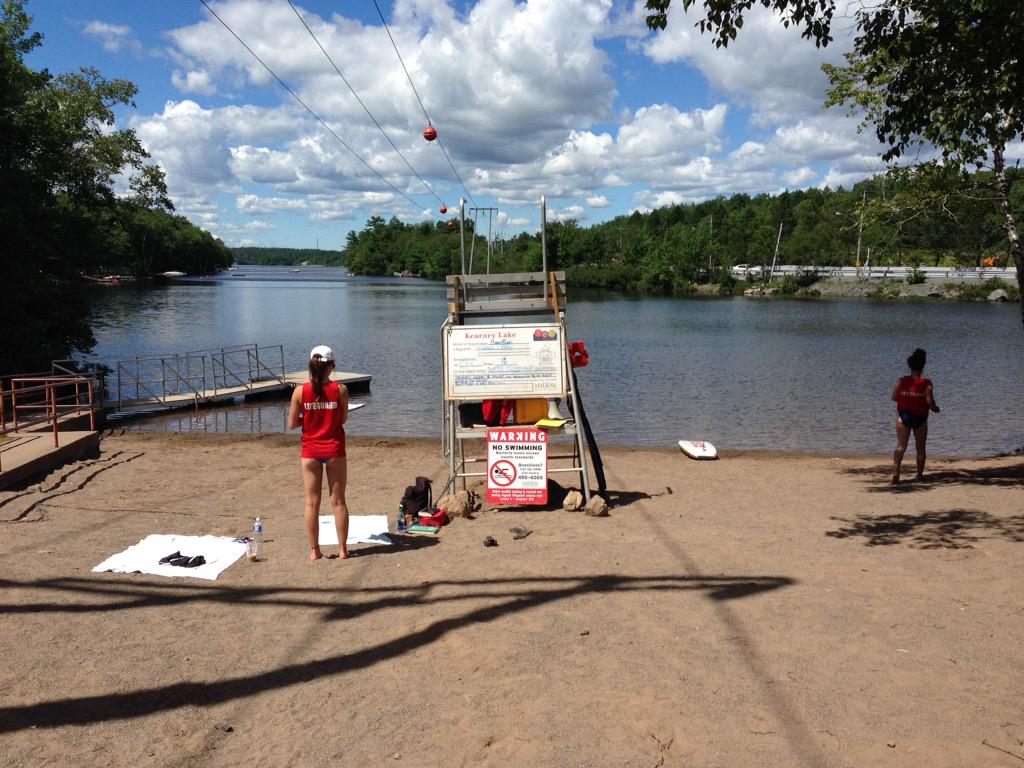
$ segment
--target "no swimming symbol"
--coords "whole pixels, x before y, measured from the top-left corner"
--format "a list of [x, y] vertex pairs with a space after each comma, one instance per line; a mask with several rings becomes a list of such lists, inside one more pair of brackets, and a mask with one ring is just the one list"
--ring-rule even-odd
[[498, 486], [503, 487], [508, 487], [514, 482], [517, 476], [517, 471], [515, 466], [512, 462], [505, 460], [499, 460], [492, 465], [490, 472], [492, 482]]

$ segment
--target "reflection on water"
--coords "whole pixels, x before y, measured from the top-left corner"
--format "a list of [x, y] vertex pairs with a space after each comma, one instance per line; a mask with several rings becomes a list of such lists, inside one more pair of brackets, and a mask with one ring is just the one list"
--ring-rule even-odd
[[[660, 299], [595, 292], [572, 292], [567, 315], [570, 336], [585, 339], [592, 365], [577, 371], [588, 414], [600, 443], [673, 446], [679, 438], [707, 438], [722, 448], [884, 453], [893, 447], [895, 410], [888, 397], [909, 353], [917, 346], [925, 347], [942, 414], [932, 417], [929, 451], [934, 455], [989, 455], [1024, 447], [1024, 388], [1024, 342], [1018, 306], [928, 301], [886, 303], [863, 300], [774, 301], [745, 299]], [[106, 288], [95, 292], [97, 358], [108, 361], [131, 356], [254, 343], [284, 345], [288, 370], [305, 370], [307, 350], [319, 343], [330, 344], [339, 356], [338, 369], [373, 375], [369, 406], [353, 414], [348, 426], [352, 434], [434, 436], [440, 433], [440, 326], [446, 315], [444, 285], [419, 279], [359, 278], [329, 267], [294, 273], [285, 268], [244, 267], [244, 276], [175, 283], [151, 289]], [[284, 432], [287, 401], [261, 403], [162, 416], [137, 425], [147, 429]]]

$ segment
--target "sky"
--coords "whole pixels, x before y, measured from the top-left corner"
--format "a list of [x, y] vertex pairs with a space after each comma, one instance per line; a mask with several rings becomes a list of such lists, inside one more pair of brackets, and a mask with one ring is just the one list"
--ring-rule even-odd
[[[349, 231], [363, 229], [369, 216], [431, 222], [457, 214], [461, 197], [471, 218], [474, 208], [494, 208], [492, 231], [508, 236], [539, 229], [541, 195], [546, 196], [548, 220], [574, 219], [585, 227], [634, 211], [728, 195], [846, 186], [883, 169], [875, 136], [841, 108], [823, 109], [827, 83], [820, 64], [839, 63], [851, 44], [850, 30], [838, 18], [832, 44], [822, 51], [760, 7], [750, 12], [736, 42], [721, 50], [693, 26], [699, 17], [673, 9], [666, 32], [646, 29], [643, 1], [561, 0], [450, 2], [443, 0], [291, 0], [206, 0], [251, 52], [198, 0], [156, 3], [121, 0], [28, 0], [27, 9], [45, 40], [27, 61], [54, 74], [94, 66], [106, 77], [130, 79], [139, 88], [134, 107], [118, 109], [118, 127], [134, 129], [153, 160], [164, 169], [175, 210], [230, 245], [340, 249]], [[441, 141], [423, 140], [427, 114]], [[305, 107], [253, 57], [257, 54]]]

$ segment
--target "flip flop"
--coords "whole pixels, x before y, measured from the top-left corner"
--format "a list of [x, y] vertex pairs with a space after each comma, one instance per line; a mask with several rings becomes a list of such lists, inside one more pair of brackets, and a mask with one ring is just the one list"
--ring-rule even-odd
[[206, 561], [203, 555], [198, 555], [188, 559], [188, 561], [184, 563], [180, 563], [181, 567], [190, 568], [194, 568], [205, 564]]
[[179, 556], [167, 562], [172, 566], [183, 566], [192, 559], [190, 556]]
[[158, 561], [161, 564], [166, 564], [170, 563], [170, 561], [181, 557], [180, 551], [173, 553], [168, 555], [162, 558]]

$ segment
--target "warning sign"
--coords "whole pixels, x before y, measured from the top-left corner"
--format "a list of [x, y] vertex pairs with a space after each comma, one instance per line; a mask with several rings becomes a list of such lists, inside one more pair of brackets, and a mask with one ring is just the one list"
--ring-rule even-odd
[[542, 505], [547, 503], [547, 434], [544, 430], [533, 428], [497, 427], [488, 429], [487, 442], [487, 500], [489, 504], [506, 505]]

